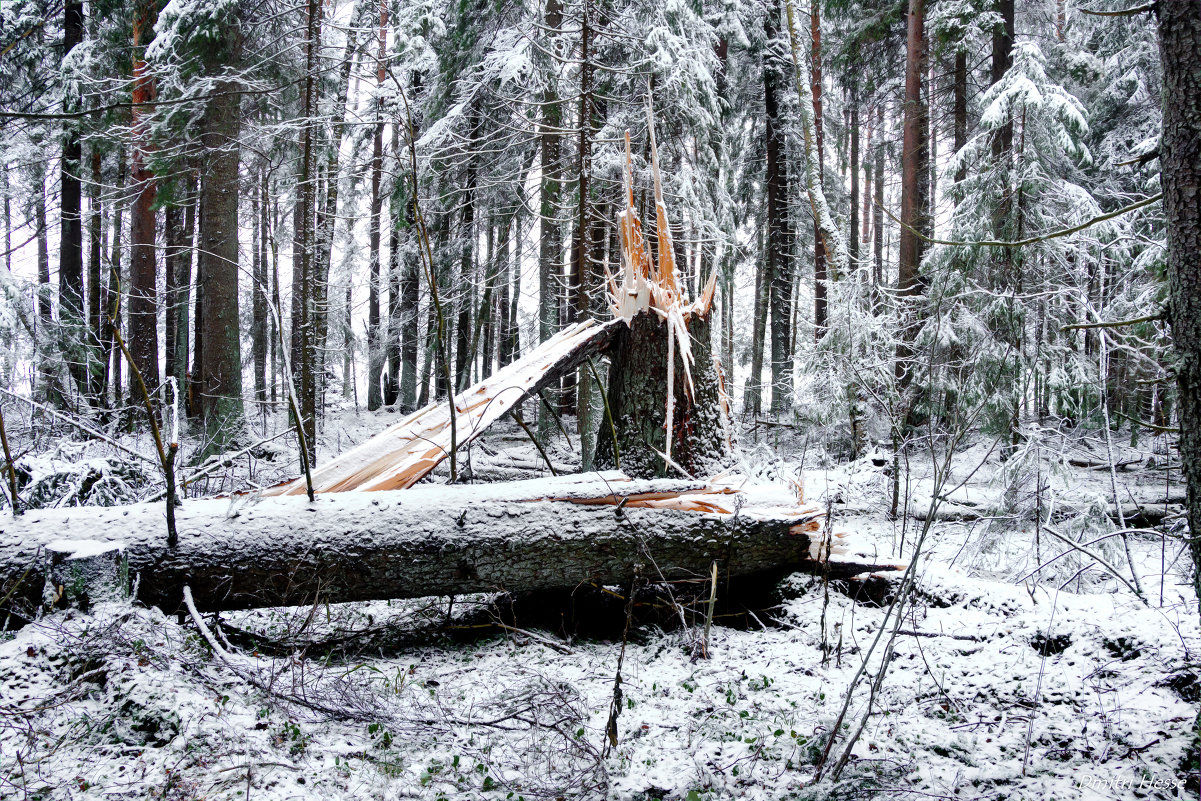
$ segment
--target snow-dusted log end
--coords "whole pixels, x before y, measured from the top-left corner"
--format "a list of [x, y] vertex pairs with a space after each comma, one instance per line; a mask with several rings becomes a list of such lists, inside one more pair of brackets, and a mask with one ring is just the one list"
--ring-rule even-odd
[[[611, 473], [475, 486], [422, 486], [406, 490], [319, 496], [314, 504], [301, 497], [241, 497], [190, 501], [177, 510], [178, 546], [167, 548], [163, 505], [33, 511], [0, 524], [0, 599], [15, 587], [13, 597], [31, 606], [40, 600], [46, 549], [54, 539], [122, 541], [139, 600], [170, 611], [179, 608], [183, 586], [188, 584], [201, 611], [312, 603], [317, 599], [338, 602], [496, 591], [523, 591], [574, 587], [582, 583], [623, 584], [639, 572], [647, 579], [707, 576], [715, 558], [726, 575], [744, 575], [784, 569], [819, 569], [824, 551], [820, 508], [789, 502], [787, 490], [757, 489], [743, 491], [698, 482], [632, 481]], [[836, 538], [829, 559], [830, 576], [841, 577], [892, 567]]]

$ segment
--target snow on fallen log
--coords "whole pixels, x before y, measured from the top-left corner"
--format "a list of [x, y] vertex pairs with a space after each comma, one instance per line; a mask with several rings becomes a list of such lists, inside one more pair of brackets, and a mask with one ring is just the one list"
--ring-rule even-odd
[[[450, 415], [446, 402], [440, 400], [430, 404], [313, 471], [312, 475], [314, 491], [319, 493], [393, 490], [411, 487], [433, 470], [449, 454], [451, 443]], [[602, 350], [613, 336], [620, 321], [602, 323], [589, 319], [571, 326], [544, 342], [524, 357], [504, 367], [490, 377], [457, 395], [455, 400], [457, 445], [460, 449], [484, 433], [489, 426], [526, 398], [580, 365], [591, 355]], [[302, 495], [306, 493], [305, 479], [301, 478], [267, 491], [265, 495]]]
[[[162, 504], [67, 510], [34, 510], [17, 519], [0, 521], [0, 599], [10, 592], [29, 609], [41, 599], [48, 544], [60, 538], [121, 542], [141, 602], [178, 610], [184, 585], [190, 585], [198, 608], [205, 611], [274, 606], [487, 592], [573, 588], [583, 583], [624, 584], [638, 571], [655, 579], [652, 561], [667, 579], [706, 576], [715, 558], [726, 575], [744, 575], [791, 569], [819, 569], [824, 551], [820, 510], [773, 488], [737, 490], [727, 486], [681, 481], [631, 481], [618, 474], [597, 474], [490, 485], [422, 486], [401, 491], [333, 494], [316, 498], [247, 496], [190, 501], [177, 511], [178, 546], [168, 549]], [[838, 577], [891, 568], [844, 537], [835, 540], [829, 562], [830, 576]]]

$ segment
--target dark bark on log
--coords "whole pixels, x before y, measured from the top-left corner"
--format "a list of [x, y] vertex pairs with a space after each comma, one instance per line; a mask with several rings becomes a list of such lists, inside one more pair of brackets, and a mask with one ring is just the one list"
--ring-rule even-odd
[[[10, 607], [28, 610], [41, 602], [46, 546], [65, 537], [123, 542], [139, 600], [171, 611], [179, 607], [183, 585], [189, 585], [201, 611], [323, 603], [499, 591], [517, 592], [574, 587], [582, 583], [627, 584], [639, 570], [644, 577], [686, 578], [706, 575], [714, 558], [727, 576], [782, 569], [816, 567], [820, 513], [811, 506], [754, 515], [751, 504], [735, 515], [643, 507], [700, 487], [682, 482], [619, 482], [602, 483], [538, 482], [469, 486], [426, 486], [403, 491], [325, 495], [310, 503], [303, 498], [223, 498], [188, 502], [177, 511], [178, 546], [168, 549], [161, 503], [85, 510], [38, 510], [0, 525], [0, 599], [15, 587]], [[891, 567], [835, 544], [830, 574], [838, 578]], [[732, 508], [730, 491], [689, 496]], [[543, 501], [548, 491], [562, 497]]]

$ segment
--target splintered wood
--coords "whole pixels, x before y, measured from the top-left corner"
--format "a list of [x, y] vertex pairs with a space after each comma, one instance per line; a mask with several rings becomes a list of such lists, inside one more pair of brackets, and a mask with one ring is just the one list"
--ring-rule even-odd
[[647, 116], [656, 216], [657, 266], [646, 251], [641, 222], [633, 205], [633, 169], [629, 131], [625, 133], [626, 157], [624, 184], [627, 206], [618, 216], [621, 248], [621, 285], [606, 271], [613, 314], [630, 325], [635, 315], [649, 310], [666, 322], [667, 350], [665, 429], [665, 446], [660, 455], [666, 463], [679, 469], [672, 459], [672, 430], [675, 408], [675, 362], [677, 349], [682, 366], [683, 390], [689, 402], [693, 398], [694, 388], [692, 372], [694, 364], [688, 321], [691, 316], [707, 316], [711, 308], [716, 286], [716, 272], [712, 275], [696, 301], [688, 304], [677, 278], [674, 249], [664, 201], [652, 110], [648, 104]]
[[[450, 414], [445, 401], [436, 401], [410, 415], [386, 430], [313, 471], [313, 484], [315, 492], [377, 491], [409, 488], [432, 471], [449, 453], [451, 438]], [[477, 438], [492, 424], [528, 396], [575, 367], [606, 344], [618, 321], [603, 323], [587, 320], [571, 326], [540, 345], [526, 356], [455, 397], [457, 442], [460, 448]], [[306, 492], [305, 480], [301, 479], [267, 490], [264, 495], [298, 495]]]

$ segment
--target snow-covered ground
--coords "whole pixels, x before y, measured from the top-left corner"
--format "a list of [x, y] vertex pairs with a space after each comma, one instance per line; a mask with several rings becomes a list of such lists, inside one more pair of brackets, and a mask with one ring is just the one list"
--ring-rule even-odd
[[[227, 614], [216, 634], [229, 657], [217, 654], [191, 620], [137, 607], [111, 606], [50, 616], [0, 641], [0, 798], [502, 799], [575, 797], [627, 799], [938, 798], [1170, 798], [1189, 797], [1183, 765], [1201, 696], [1201, 634], [1187, 553], [1180, 538], [1146, 533], [1108, 537], [1115, 490], [1123, 510], [1180, 498], [1179, 471], [1165, 472], [1162, 442], [1143, 443], [1138, 462], [1114, 473], [1086, 466], [1097, 446], [1060, 438], [1001, 461], [985, 442], [962, 451], [941, 483], [934, 480], [939, 462], [916, 452], [898, 479], [906, 515], [889, 520], [893, 475], [887, 458], [838, 465], [809, 448], [802, 462], [807, 500], [829, 505], [833, 528], [872, 538], [882, 555], [911, 560], [918, 540], [915, 593], [898, 623], [888, 608], [854, 600], [807, 575], [790, 578], [778, 606], [757, 612], [749, 628], [713, 627], [707, 659], [694, 658], [699, 629], [638, 629], [628, 641], [562, 640], [554, 632], [517, 630], [503, 636], [467, 637], [485, 598], [439, 599]], [[473, 448], [472, 463], [480, 477], [511, 478], [541, 470], [541, 456], [504, 424]], [[770, 481], [802, 470], [801, 449], [789, 441], [758, 446], [747, 440], [741, 470], [752, 481]], [[339, 452], [392, 421], [347, 410], [326, 427], [322, 452]], [[819, 784], [814, 771], [855, 683]], [[560, 437], [550, 457], [568, 467], [578, 459]], [[863, 726], [844, 769], [832, 777], [849, 737]], [[1088, 544], [1092, 557], [1070, 549], [1057, 536]], [[255, 479], [266, 485], [269, 471], [260, 465]], [[853, 681], [870, 650], [866, 676]]]

